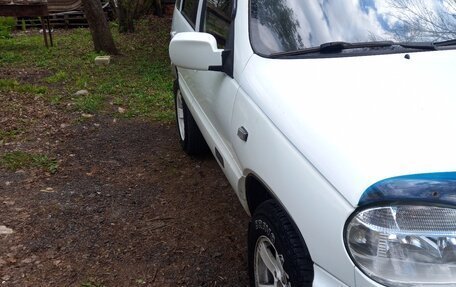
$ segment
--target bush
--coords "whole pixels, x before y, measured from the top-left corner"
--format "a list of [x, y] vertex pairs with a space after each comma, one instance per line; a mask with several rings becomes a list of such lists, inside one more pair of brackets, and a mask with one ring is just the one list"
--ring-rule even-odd
[[16, 19], [13, 17], [0, 17], [0, 39], [11, 38], [11, 33], [15, 27], [16, 23]]

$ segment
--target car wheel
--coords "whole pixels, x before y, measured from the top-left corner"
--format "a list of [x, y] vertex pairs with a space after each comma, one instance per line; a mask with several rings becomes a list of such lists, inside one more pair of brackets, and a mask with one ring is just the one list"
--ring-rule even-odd
[[293, 287], [312, 286], [313, 278], [313, 263], [306, 247], [287, 214], [274, 200], [268, 200], [260, 205], [254, 213], [249, 226], [248, 240], [249, 274], [251, 287], [264, 287], [268, 286], [281, 287]]
[[195, 155], [205, 153], [208, 149], [206, 142], [199, 129], [184, 100], [181, 92], [179, 88], [177, 83], [175, 83], [174, 91], [175, 99], [175, 107], [176, 119], [179, 137], [179, 141], [183, 149], [187, 154], [191, 155]]

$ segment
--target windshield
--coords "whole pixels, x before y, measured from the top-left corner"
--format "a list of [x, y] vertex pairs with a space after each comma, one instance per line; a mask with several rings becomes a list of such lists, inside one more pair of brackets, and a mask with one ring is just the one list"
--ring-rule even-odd
[[349, 42], [391, 41], [400, 42], [427, 42], [442, 41], [456, 38], [456, 0], [251, 0], [250, 32], [252, 45], [256, 53], [263, 55], [294, 51], [318, 46], [325, 43], [338, 41]]

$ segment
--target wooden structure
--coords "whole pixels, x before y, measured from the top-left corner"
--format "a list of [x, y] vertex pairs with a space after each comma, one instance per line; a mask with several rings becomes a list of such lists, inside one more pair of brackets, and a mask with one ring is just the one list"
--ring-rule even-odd
[[[52, 13], [49, 14], [49, 18], [50, 24], [53, 28], [65, 28], [63, 29], [75, 28], [88, 27], [88, 24], [84, 14], [82, 11], [70, 11], [68, 12]], [[41, 23], [38, 18], [26, 17], [19, 17], [16, 26], [17, 29], [30, 28], [41, 28]]]
[[[16, 16], [18, 19], [16, 26], [17, 29], [28, 28], [42, 28], [44, 32], [51, 31], [50, 27], [59, 28], [71, 28], [88, 27], [88, 23], [82, 10], [82, 0], [0, 0], [0, 16]], [[166, 16], [171, 16], [174, 8], [175, 0], [161, 0], [164, 10]], [[103, 8], [108, 19], [112, 19], [112, 11], [108, 0], [101, 0], [103, 4]], [[43, 20], [44, 18], [47, 29], [43, 27]], [[49, 36], [52, 46], [52, 34], [49, 34]], [[44, 42], [47, 43], [46, 37]], [[8, 13], [8, 15], [3, 15]]]
[[52, 32], [49, 20], [49, 14], [48, 7], [46, 2], [38, 1], [31, 2], [25, 1], [16, 1], [18, 2], [0, 0], [0, 16], [26, 17], [40, 17], [41, 21], [41, 28], [42, 26], [44, 40], [46, 47], [49, 47], [48, 40], [48, 33], [49, 35], [49, 41], [51, 46], [53, 46]]
[[72, 11], [80, 10], [82, 6], [82, 1], [80, 0], [49, 0], [47, 1], [49, 13], [54, 13]]
[[[79, 0], [62, 2], [59, 0], [48, 0], [49, 20], [52, 27], [57, 28], [63, 28], [67, 29], [72, 28], [88, 27], [87, 21], [81, 6], [79, 7]], [[37, 18], [29, 17], [19, 17], [16, 26], [18, 29], [25, 28], [37, 28], [41, 26], [41, 22]], [[105, 13], [107, 19], [112, 19], [112, 12], [108, 2], [102, 3], [102, 7]], [[66, 9], [72, 9], [78, 6], [78, 8], [74, 10], [70, 10], [60, 11]], [[64, 6], [65, 2], [69, 6]]]

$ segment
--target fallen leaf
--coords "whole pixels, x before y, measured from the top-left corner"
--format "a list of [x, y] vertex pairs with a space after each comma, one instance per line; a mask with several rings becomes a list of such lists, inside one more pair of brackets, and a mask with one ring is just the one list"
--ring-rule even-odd
[[42, 192], [51, 193], [55, 192], [53, 188], [49, 187], [48, 187], [45, 189], [39, 190]]
[[14, 233], [13, 229], [7, 227], [3, 225], [0, 225], [0, 235], [6, 234], [10, 234]]
[[85, 96], [89, 94], [90, 93], [86, 90], [81, 90], [77, 91], [75, 94], [74, 92], [74, 96]]

